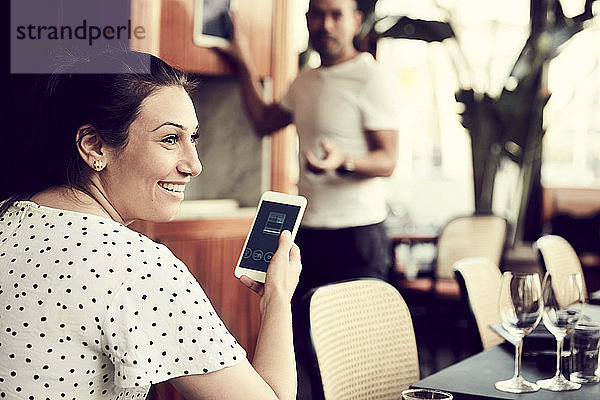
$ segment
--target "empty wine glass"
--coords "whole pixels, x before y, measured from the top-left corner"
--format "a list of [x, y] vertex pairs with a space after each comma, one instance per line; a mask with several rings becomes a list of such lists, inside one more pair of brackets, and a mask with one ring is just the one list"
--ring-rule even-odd
[[562, 375], [561, 366], [563, 343], [565, 336], [571, 333], [582, 314], [584, 298], [583, 286], [581, 274], [571, 274], [561, 279], [557, 276], [554, 277], [550, 274], [546, 274], [543, 284], [543, 292], [544, 308], [542, 317], [544, 325], [555, 337], [557, 342], [556, 369], [555, 375], [551, 378], [537, 381], [537, 383], [541, 388], [554, 391], [562, 391], [575, 390], [580, 388], [581, 384], [569, 381]]
[[524, 379], [520, 374], [523, 337], [531, 332], [540, 321], [543, 307], [542, 292], [539, 277], [534, 273], [513, 273], [508, 271], [503, 274], [499, 305], [502, 325], [516, 340], [515, 351], [515, 365], [513, 378], [495, 383], [495, 388], [501, 391], [516, 393], [534, 392], [540, 389], [537, 385]]

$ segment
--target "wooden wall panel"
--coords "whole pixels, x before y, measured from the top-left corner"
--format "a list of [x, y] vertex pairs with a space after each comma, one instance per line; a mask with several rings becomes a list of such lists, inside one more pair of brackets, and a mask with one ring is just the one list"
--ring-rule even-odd
[[[165, 61], [189, 71], [209, 75], [226, 75], [232, 73], [230, 65], [214, 51], [209, 48], [196, 46], [193, 42], [194, 0], [161, 0], [160, 35], [160, 45], [159, 54]], [[272, 23], [272, 0], [237, 1], [239, 19], [244, 22], [250, 46], [258, 72], [262, 77], [271, 76], [271, 45]]]
[[[279, 101], [287, 91], [289, 86], [298, 73], [298, 55], [291, 39], [295, 33], [290, 30], [295, 26], [290, 19], [294, 17], [292, 11], [294, 6], [293, 1], [283, 0], [276, 0], [273, 6], [273, 35], [272, 39], [273, 47], [272, 67], [273, 83], [273, 100]], [[274, 134], [271, 141], [271, 190], [287, 193], [296, 194], [297, 190], [291, 176], [292, 164], [297, 162], [295, 145], [296, 141], [296, 131], [294, 126], [289, 126]]]
[[138, 39], [135, 35], [131, 37], [130, 45], [130, 49], [149, 53], [159, 57], [160, 7], [160, 2], [152, 0], [130, 0], [131, 16], [132, 27], [136, 27], [140, 26], [144, 28], [145, 37]]

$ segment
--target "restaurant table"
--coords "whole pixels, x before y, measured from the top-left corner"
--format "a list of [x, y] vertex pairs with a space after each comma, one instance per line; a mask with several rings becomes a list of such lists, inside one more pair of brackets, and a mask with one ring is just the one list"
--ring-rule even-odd
[[[534, 393], [513, 394], [496, 390], [494, 384], [498, 381], [510, 379], [514, 372], [514, 360], [515, 354], [514, 347], [511, 343], [507, 342], [474, 355], [425, 378], [412, 385], [413, 388], [423, 388], [436, 389], [452, 393], [455, 400], [468, 400], [479, 399], [483, 400], [496, 399], [547, 400], [587, 400], [600, 399], [600, 383], [582, 385], [580, 389], [575, 391], [555, 392], [541, 389]], [[555, 353], [551, 347], [548, 352], [536, 355], [522, 356], [521, 375], [526, 379], [532, 382], [553, 376], [555, 364]], [[585, 304], [584, 314], [593, 320], [600, 320], [600, 305]], [[523, 351], [525, 354], [528, 349], [528, 338], [525, 336]], [[548, 344], [552, 346], [555, 342], [549, 341]]]
[[[478, 399], [482, 400], [497, 399], [550, 400], [585, 400], [600, 399], [600, 384], [584, 384], [579, 390], [564, 392], [554, 392], [540, 389], [539, 391], [531, 393], [517, 394], [508, 393], [497, 390], [494, 386], [495, 382], [512, 378], [514, 370], [514, 348], [510, 345], [499, 345], [470, 357], [423, 379], [412, 385], [413, 388], [423, 388], [436, 389], [452, 393], [455, 400], [471, 400]], [[522, 361], [521, 374], [524, 378], [532, 382], [553, 376], [554, 372], [551, 368], [540, 369], [534, 357], [524, 357]], [[546, 360], [552, 366], [552, 361], [546, 356]]]
[[[406, 273], [405, 266], [399, 266], [396, 257], [396, 245], [405, 244], [408, 246], [408, 258], [413, 261], [412, 249], [415, 244], [424, 244], [422, 243], [436, 244], [439, 237], [439, 233], [437, 229], [430, 228], [426, 229], [413, 229], [411, 230], [388, 228], [388, 236], [392, 244], [391, 249], [392, 258], [394, 267], [400, 269], [396, 272]], [[416, 272], [415, 273], [419, 272], [418, 267]], [[420, 271], [424, 273], [429, 271]]]
[[417, 230], [413, 231], [395, 230], [389, 230], [388, 233], [389, 237], [394, 246], [402, 243], [406, 243], [411, 246], [417, 243], [436, 243], [439, 237], [439, 233], [437, 231], [429, 229], [431, 230]]

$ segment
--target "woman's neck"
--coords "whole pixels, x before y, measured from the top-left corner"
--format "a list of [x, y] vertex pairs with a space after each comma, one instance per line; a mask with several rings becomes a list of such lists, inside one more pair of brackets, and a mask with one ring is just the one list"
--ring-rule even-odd
[[74, 188], [60, 187], [51, 187], [32, 196], [30, 200], [40, 205], [48, 207], [67, 210], [89, 214], [111, 219], [120, 223], [125, 224], [123, 219], [97, 187], [91, 184], [87, 192]]

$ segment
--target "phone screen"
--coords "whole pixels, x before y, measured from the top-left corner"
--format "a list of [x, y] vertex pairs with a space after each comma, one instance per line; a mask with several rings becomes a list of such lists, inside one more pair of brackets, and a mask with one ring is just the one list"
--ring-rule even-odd
[[280, 233], [285, 230], [292, 232], [300, 210], [300, 206], [279, 203], [268, 201], [262, 201], [240, 263], [241, 267], [267, 272], [266, 271], [272, 257], [277, 249]]
[[202, 29], [202, 33], [205, 35], [215, 36], [230, 40], [232, 37], [232, 26], [228, 14], [231, 4], [230, 0], [203, 0]]

